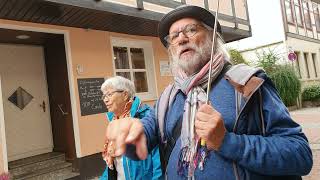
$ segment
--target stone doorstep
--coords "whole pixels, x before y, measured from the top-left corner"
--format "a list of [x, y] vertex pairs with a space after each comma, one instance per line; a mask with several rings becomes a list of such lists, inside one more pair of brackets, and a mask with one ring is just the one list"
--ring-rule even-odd
[[25, 166], [31, 164], [38, 163], [36, 162], [46, 161], [46, 160], [58, 158], [64, 161], [65, 161], [65, 155], [63, 153], [55, 152], [49, 152], [51, 153], [47, 153], [30, 157], [13, 161], [8, 163], [9, 169], [10, 170], [20, 167]]
[[53, 166], [58, 165], [64, 163], [65, 163], [64, 157], [56, 157], [58, 158], [54, 158], [33, 163], [34, 164], [25, 164], [27, 165], [17, 167], [13, 169], [10, 169], [10, 173], [13, 177], [20, 176], [26, 174], [28, 174], [36, 172], [42, 169], [49, 168]]
[[35, 177], [43, 175], [45, 176], [47, 174], [55, 173], [55, 171], [56, 171], [69, 168], [70, 169], [70, 173], [72, 173], [72, 165], [71, 163], [63, 162], [64, 163], [57, 164], [48, 168], [39, 169], [35, 171], [30, 172], [18, 175], [19, 176], [14, 176], [13, 179], [20, 180], [28, 179], [33, 178], [37, 178]]
[[28, 179], [31, 180], [55, 180], [72, 179], [76, 180], [80, 174], [72, 171], [72, 164], [65, 161], [65, 155], [61, 153], [55, 152], [47, 153], [26, 158], [10, 162], [9, 163], [9, 170], [11, 179], [18, 180]]
[[72, 167], [68, 167], [66, 168], [60, 169], [52, 172], [40, 175], [39, 176], [33, 177], [27, 180], [67, 180], [65, 179], [72, 180], [80, 180], [80, 174], [78, 173], [72, 172]]

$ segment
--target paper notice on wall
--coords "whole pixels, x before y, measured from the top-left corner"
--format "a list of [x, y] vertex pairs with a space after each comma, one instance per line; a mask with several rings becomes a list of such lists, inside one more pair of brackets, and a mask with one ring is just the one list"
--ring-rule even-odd
[[172, 76], [170, 61], [160, 61], [160, 75], [163, 76]]

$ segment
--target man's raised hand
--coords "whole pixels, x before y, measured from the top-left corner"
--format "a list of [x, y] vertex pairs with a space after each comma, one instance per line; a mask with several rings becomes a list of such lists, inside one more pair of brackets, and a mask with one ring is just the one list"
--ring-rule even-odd
[[108, 141], [114, 143], [114, 146], [109, 149], [108, 150], [110, 155], [114, 157], [120, 156], [124, 154], [126, 151], [126, 145], [128, 144], [132, 144], [136, 146], [136, 153], [138, 157], [142, 160], [147, 158], [148, 152], [146, 144], [146, 138], [144, 132], [143, 126], [139, 119], [125, 118], [121, 119], [115, 120], [109, 123], [107, 129], [106, 137]]

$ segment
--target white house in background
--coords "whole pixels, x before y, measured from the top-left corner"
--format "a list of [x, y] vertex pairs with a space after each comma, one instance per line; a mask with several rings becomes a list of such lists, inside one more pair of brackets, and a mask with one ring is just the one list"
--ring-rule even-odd
[[227, 44], [228, 48], [233, 48], [239, 50], [246, 59], [252, 61], [257, 60], [257, 53], [267, 50], [271, 50], [276, 53], [282, 58], [284, 62], [289, 62], [288, 57], [288, 52], [295, 52], [297, 56], [297, 60], [293, 62], [304, 87], [306, 85], [320, 82], [320, 18], [319, 14], [320, 10], [320, 0], [314, 0], [247, 0], [248, 6], [250, 14], [249, 14], [252, 31], [252, 37], [244, 39]]

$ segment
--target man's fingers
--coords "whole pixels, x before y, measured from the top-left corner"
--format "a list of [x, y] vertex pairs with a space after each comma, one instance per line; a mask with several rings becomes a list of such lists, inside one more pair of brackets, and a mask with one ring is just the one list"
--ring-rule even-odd
[[129, 132], [127, 138], [125, 140], [126, 143], [134, 144], [134, 140], [135, 142], [139, 137], [140, 135], [144, 133], [143, 126], [141, 122], [137, 119], [133, 120], [131, 121], [133, 121], [129, 130]]
[[107, 128], [106, 134], [106, 138], [109, 140], [115, 140], [116, 138], [117, 133], [118, 135], [119, 129], [120, 124], [118, 122], [114, 121], [110, 122], [109, 121]]
[[133, 122], [130, 128], [129, 133], [126, 140], [124, 141], [127, 143], [134, 144], [136, 147], [136, 153], [139, 158], [140, 159], [142, 160], [147, 158], [148, 152], [146, 144], [147, 143], [146, 140], [142, 123], [137, 119], [138, 120], [133, 120]]
[[201, 130], [196, 130], [197, 135], [202, 139], [203, 139], [207, 141], [207, 131]]
[[201, 130], [207, 129], [208, 128], [207, 124], [208, 126], [207, 122], [202, 121], [197, 119], [195, 122], [195, 125], [196, 129], [200, 129]]
[[122, 131], [118, 136], [116, 140], [115, 152], [115, 156], [119, 156], [123, 154], [124, 153], [126, 148], [125, 139], [127, 138], [128, 132], [126, 131]]
[[209, 118], [212, 118], [212, 115], [202, 112], [199, 112], [199, 110], [196, 114], [196, 118], [198, 121], [207, 122], [211, 119]]
[[208, 114], [212, 114], [216, 111], [215, 110], [211, 105], [206, 104], [202, 104], [202, 106], [201, 104], [198, 110], [198, 112], [202, 112]]
[[141, 134], [141, 135], [137, 142], [136, 143], [136, 153], [139, 158], [139, 159], [143, 160], [147, 158], [148, 152], [146, 143], [146, 139], [145, 134]]
[[129, 129], [130, 129], [131, 121], [127, 119], [118, 119], [120, 120], [116, 120], [109, 123], [107, 129], [107, 138], [109, 142], [109, 144], [112, 143], [112, 146], [108, 147], [108, 150], [111, 156], [115, 157], [116, 156], [121, 156], [125, 151], [126, 146], [125, 145], [125, 140], [127, 137]]
[[114, 157], [123, 155], [125, 153], [127, 144], [132, 144], [136, 146], [136, 153], [140, 159], [146, 159], [148, 154], [148, 152], [146, 144], [146, 138], [144, 134], [144, 131], [143, 126], [139, 119], [120, 119], [109, 123], [107, 130], [107, 138], [109, 141], [114, 143], [114, 147], [110, 149], [112, 150], [114, 148], [114, 153], [110, 153], [110, 155]]

